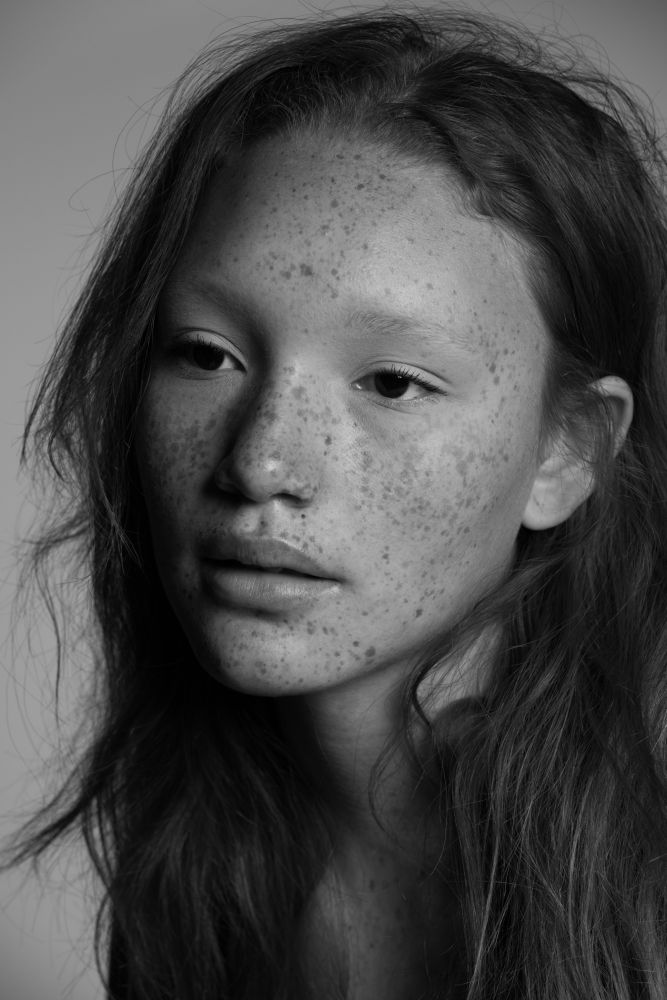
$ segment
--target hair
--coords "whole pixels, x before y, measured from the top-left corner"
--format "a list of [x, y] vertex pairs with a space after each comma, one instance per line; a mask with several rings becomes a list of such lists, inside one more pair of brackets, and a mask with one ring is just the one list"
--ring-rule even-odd
[[[160, 587], [133, 458], [134, 421], [146, 381], [156, 303], [185, 239], [202, 192], [230, 153], [268, 137], [325, 129], [370, 141], [421, 162], [446, 167], [470, 213], [492, 220], [527, 249], [526, 276], [550, 338], [550, 358], [544, 393], [544, 434], [567, 427], [594, 472], [595, 490], [566, 522], [543, 532], [520, 531], [512, 574], [408, 672], [402, 700], [406, 739], [415, 712], [429, 724], [429, 753], [418, 761], [432, 787], [444, 838], [456, 845], [442, 876], [456, 886], [463, 937], [457, 964], [433, 988], [432, 997], [466, 996], [467, 1000], [662, 1000], [667, 994], [666, 764], [667, 664], [667, 273], [666, 164], [653, 118], [640, 101], [563, 41], [542, 39], [506, 22], [455, 10], [384, 10], [276, 27], [211, 45], [182, 77], [109, 222], [86, 284], [63, 328], [30, 410], [22, 458], [50, 470], [64, 503], [33, 545], [30, 565], [48, 591], [53, 556], [67, 548], [85, 569], [92, 597], [96, 677], [90, 742], [63, 788], [20, 833], [11, 864], [37, 858], [67, 832], [80, 830], [106, 893], [96, 922], [96, 956], [107, 941], [113, 1000], [284, 1000], [310, 996], [295, 949], [295, 928], [332, 848], [326, 810], [280, 734], [272, 700], [226, 689], [198, 666]], [[501, 636], [484, 692], [428, 720], [418, 694], [424, 681], [493, 623]], [[609, 373], [627, 380], [635, 397], [634, 421], [616, 457], [611, 412], [591, 383]], [[346, 996], [344, 965], [331, 996]]]

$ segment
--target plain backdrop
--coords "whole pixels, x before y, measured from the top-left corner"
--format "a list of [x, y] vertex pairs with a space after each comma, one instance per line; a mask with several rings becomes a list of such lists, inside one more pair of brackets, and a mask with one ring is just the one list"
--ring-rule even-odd
[[[113, 195], [115, 181], [121, 177], [151, 126], [149, 105], [200, 49], [219, 32], [256, 20], [307, 17], [316, 7], [297, 0], [121, 0], [0, 0], [0, 191], [1, 213], [0, 280], [2, 321], [0, 367], [0, 527], [2, 646], [0, 681], [0, 835], [5, 834], [46, 788], [44, 766], [57, 740], [53, 714], [54, 643], [39, 617], [30, 647], [25, 640], [25, 624], [15, 627], [11, 642], [9, 609], [17, 581], [12, 548], [30, 520], [25, 483], [17, 477], [18, 446], [29, 387], [52, 346], [56, 327], [80, 285], [84, 264], [95, 241], [91, 237]], [[0, 877], [0, 1000], [99, 1000], [103, 992], [93, 964], [92, 937], [97, 891], [80, 849], [72, 849], [46, 870], [40, 881], [24, 870]], [[557, 23], [565, 34], [584, 36], [584, 47], [602, 46], [614, 70], [643, 88], [663, 119], [667, 116], [667, 4], [662, 0], [569, 0], [528, 3], [523, 0], [475, 0], [469, 5], [516, 18], [535, 27]], [[68, 671], [61, 709], [66, 733], [76, 719], [77, 698], [86, 681], [86, 663]], [[335, 9], [320, 0], [317, 10]]]

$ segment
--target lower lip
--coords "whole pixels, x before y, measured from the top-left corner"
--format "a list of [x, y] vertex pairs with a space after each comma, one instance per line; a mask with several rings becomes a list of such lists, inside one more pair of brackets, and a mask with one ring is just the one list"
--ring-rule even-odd
[[337, 581], [297, 574], [275, 572], [250, 567], [232, 566], [212, 560], [206, 560], [203, 565], [203, 578], [206, 591], [217, 603], [248, 610], [274, 612], [286, 611], [304, 606], [334, 593], [340, 586]]

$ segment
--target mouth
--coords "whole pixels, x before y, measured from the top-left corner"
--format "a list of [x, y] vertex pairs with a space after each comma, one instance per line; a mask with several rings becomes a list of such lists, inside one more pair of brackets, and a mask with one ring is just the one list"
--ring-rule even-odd
[[285, 566], [269, 566], [256, 563], [248, 563], [233, 559], [226, 559], [216, 561], [221, 568], [236, 571], [244, 571], [290, 576], [298, 578], [323, 579], [316, 574], [290, 568]]
[[202, 553], [208, 561], [217, 563], [218, 567], [237, 572], [251, 572], [275, 575], [296, 576], [324, 580], [334, 580], [334, 576], [328, 568], [317, 561], [303, 549], [277, 537], [250, 535], [231, 535], [211, 540]]
[[202, 562], [202, 577], [204, 592], [214, 604], [225, 609], [258, 614], [283, 614], [305, 608], [326, 597], [333, 597], [340, 588], [339, 581], [315, 575], [303, 569], [280, 565], [266, 565], [259, 563], [251, 563], [235, 558], [208, 558]]
[[273, 576], [291, 576], [296, 579], [309, 580], [321, 580], [322, 577], [317, 576], [313, 573], [305, 573], [299, 570], [291, 569], [287, 566], [263, 566], [258, 563], [244, 563], [237, 559], [221, 559], [218, 564], [223, 569], [227, 569], [238, 572], [259, 573], [269, 573]]

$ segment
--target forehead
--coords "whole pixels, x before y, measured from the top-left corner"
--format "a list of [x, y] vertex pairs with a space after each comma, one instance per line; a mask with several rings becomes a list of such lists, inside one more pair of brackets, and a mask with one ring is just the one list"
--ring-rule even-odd
[[476, 217], [465, 211], [462, 193], [450, 172], [430, 164], [421, 163], [378, 144], [354, 138], [306, 133], [297, 137], [272, 137], [234, 154], [210, 184], [198, 217], [200, 225], [208, 214], [212, 227], [224, 220], [226, 228], [237, 227], [255, 236], [269, 237], [279, 228], [282, 237], [286, 230], [305, 247], [318, 235], [333, 238], [342, 232], [354, 246], [356, 236], [374, 231], [386, 244], [392, 237], [425, 247], [446, 266], [448, 250], [464, 252], [473, 244], [477, 256], [487, 248], [491, 259], [508, 265], [517, 273], [524, 253], [522, 246], [488, 219]]
[[329, 312], [366, 313], [391, 310], [420, 322], [442, 324], [471, 342], [492, 341], [501, 330], [532, 353], [546, 350], [546, 334], [526, 277], [524, 248], [490, 220], [465, 213], [459, 189], [444, 169], [414, 161], [367, 141], [330, 135], [308, 134], [293, 138], [275, 137], [236, 154], [212, 181], [202, 201], [176, 273], [189, 284], [224, 286], [231, 296], [257, 300], [274, 292], [272, 309], [290, 295], [305, 313], [314, 305], [314, 321]]

